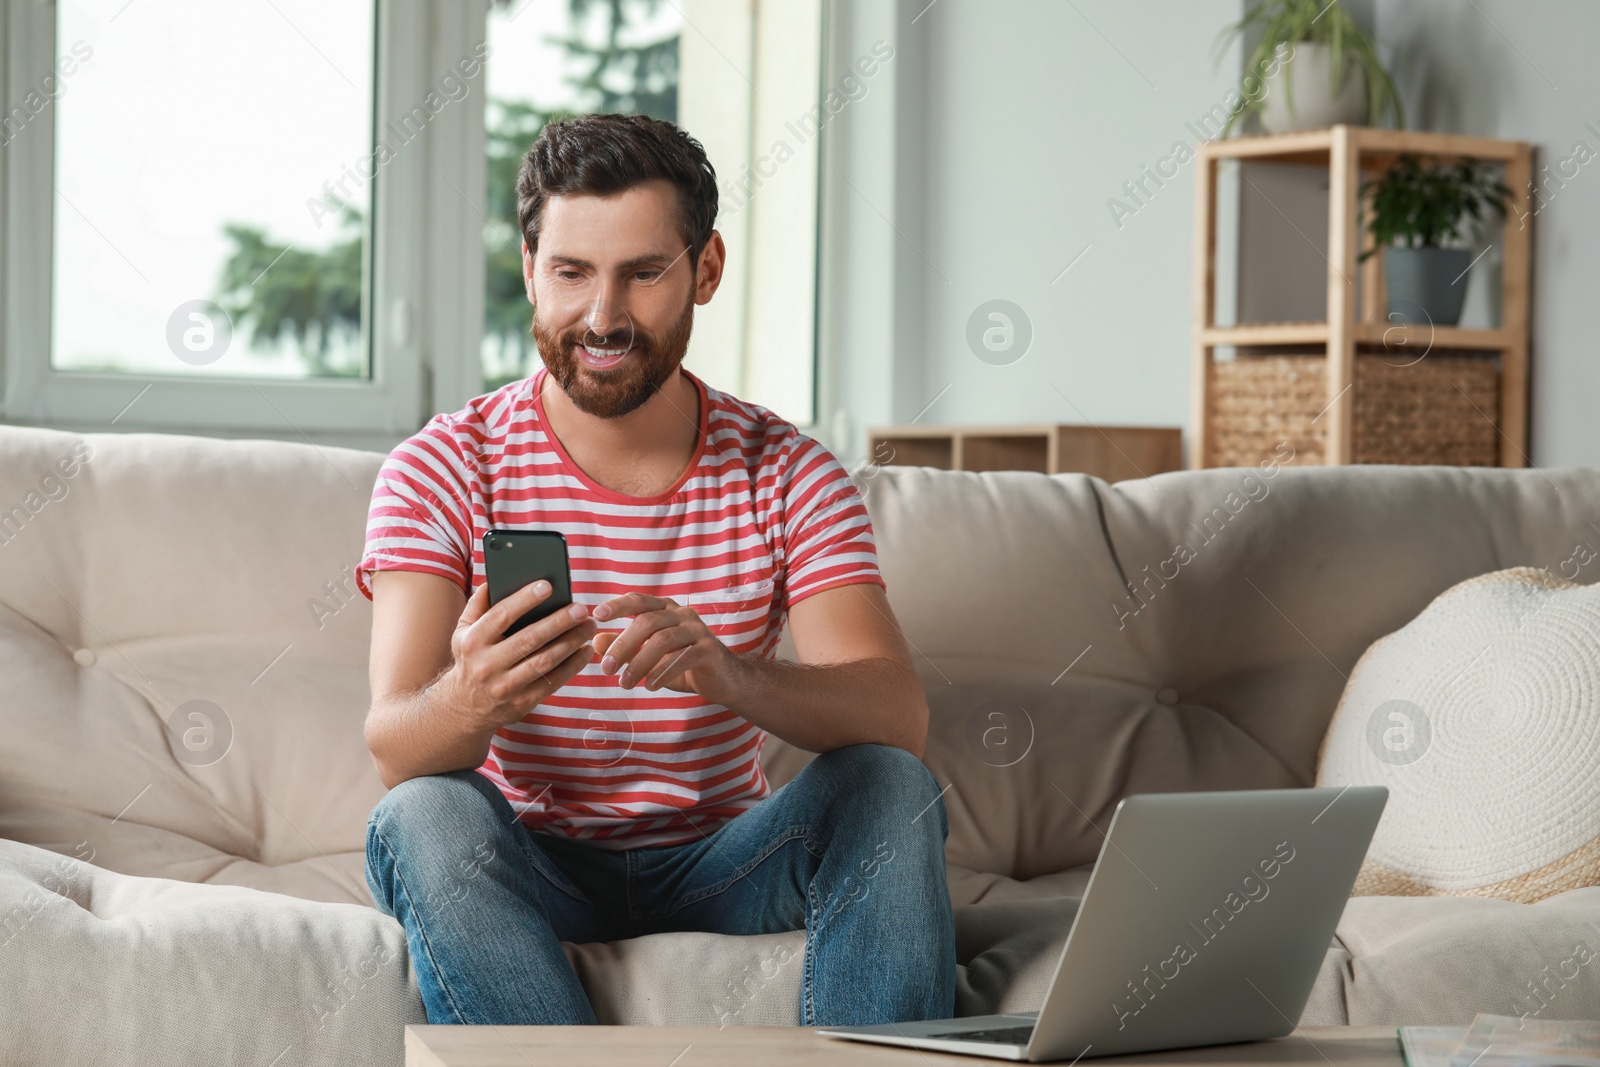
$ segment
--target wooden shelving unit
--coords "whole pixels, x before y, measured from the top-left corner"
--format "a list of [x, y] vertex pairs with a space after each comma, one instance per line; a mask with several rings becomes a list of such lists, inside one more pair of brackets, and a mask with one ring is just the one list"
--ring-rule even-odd
[[952, 470], [981, 471], [1021, 470], [1050, 474], [1068, 472], [1089, 473], [1110, 482], [1182, 469], [1181, 429], [1174, 427], [1150, 427], [1054, 425], [944, 426], [909, 424], [868, 429], [868, 460], [884, 465], [920, 465]]
[[[1320, 130], [1200, 143], [1197, 147], [1194, 340], [1195, 382], [1192, 414], [1191, 467], [1210, 465], [1214, 348], [1231, 345], [1243, 349], [1289, 346], [1322, 346], [1326, 359], [1325, 460], [1332, 465], [1352, 461], [1354, 368], [1357, 352], [1409, 345], [1408, 353], [1430, 344], [1433, 350], [1471, 350], [1499, 354], [1499, 465], [1518, 468], [1526, 463], [1527, 442], [1530, 251], [1529, 205], [1533, 150], [1527, 142], [1339, 125]], [[1501, 325], [1491, 329], [1396, 326], [1381, 317], [1385, 302], [1381, 254], [1358, 265], [1358, 252], [1371, 241], [1358, 226], [1362, 176], [1380, 174], [1402, 153], [1437, 161], [1482, 160], [1504, 164], [1504, 183], [1512, 190], [1503, 235]], [[1298, 164], [1327, 168], [1329, 179], [1327, 321], [1216, 326], [1213, 320], [1216, 268], [1216, 193], [1218, 162], [1225, 159]], [[1362, 319], [1357, 320], [1357, 283], [1361, 288]]]

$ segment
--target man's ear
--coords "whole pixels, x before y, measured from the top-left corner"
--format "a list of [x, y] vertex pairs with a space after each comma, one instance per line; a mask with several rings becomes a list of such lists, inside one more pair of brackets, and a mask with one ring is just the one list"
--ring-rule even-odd
[[724, 271], [726, 256], [726, 247], [719, 231], [713, 230], [710, 239], [702, 249], [697, 263], [694, 296], [694, 302], [699, 305], [707, 304], [718, 288]]
[[535, 300], [533, 282], [533, 257], [530, 253], [525, 238], [522, 242], [522, 258], [525, 289], [529, 302], [534, 304]]

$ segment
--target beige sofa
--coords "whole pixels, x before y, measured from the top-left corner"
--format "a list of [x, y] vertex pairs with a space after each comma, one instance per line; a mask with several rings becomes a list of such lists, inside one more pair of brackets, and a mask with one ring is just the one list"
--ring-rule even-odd
[[[0, 1061], [12, 1064], [400, 1063], [402, 1024], [424, 1020], [398, 924], [371, 908], [362, 872], [365, 818], [383, 791], [362, 744], [370, 607], [350, 583], [379, 455], [291, 444], [0, 428], [0, 996]], [[1359, 654], [1459, 579], [1516, 564], [1553, 565], [1593, 532], [1600, 472], [1393, 468], [1297, 469], [1291, 457], [1276, 468], [1182, 473], [1111, 485], [1080, 475], [950, 473], [911, 467], [861, 471], [891, 598], [914, 646], [933, 712], [927, 763], [948, 786], [950, 891], [957, 910], [960, 1013], [1036, 1008], [1117, 798], [1132, 791], [1309, 785], [1323, 729]], [[1307, 1024], [1462, 1023], [1478, 1010], [1566, 1017], [1600, 1015], [1596, 967], [1569, 978], [1555, 972], [1577, 941], [1600, 945], [1600, 889], [1580, 889], [1532, 906], [1479, 899], [1352, 899], [1303, 1018]], [[802, 934], [744, 938], [688, 933], [568, 948], [604, 1022], [775, 1025], [796, 1020]], [[776, 783], [793, 776], [805, 755], [770, 742], [766, 762]]]

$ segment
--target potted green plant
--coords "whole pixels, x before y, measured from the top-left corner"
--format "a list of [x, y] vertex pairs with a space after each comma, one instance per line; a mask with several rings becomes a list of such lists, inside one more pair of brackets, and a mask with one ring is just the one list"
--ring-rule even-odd
[[1344, 124], [1378, 125], [1386, 112], [1393, 117], [1395, 128], [1404, 128], [1404, 110], [1393, 81], [1379, 59], [1373, 37], [1335, 0], [1260, 0], [1237, 22], [1223, 30], [1221, 46], [1259, 29], [1260, 37], [1245, 65], [1239, 100], [1221, 134], [1225, 137], [1245, 112], [1256, 112], [1263, 129], [1272, 134]]
[[1471, 248], [1465, 246], [1490, 211], [1504, 217], [1510, 191], [1489, 164], [1464, 160], [1449, 164], [1424, 165], [1415, 156], [1401, 155], [1380, 177], [1362, 183], [1362, 193], [1368, 197], [1367, 228], [1374, 240], [1374, 247], [1361, 255], [1362, 260], [1381, 250], [1384, 256], [1385, 285], [1391, 321], [1456, 325], [1459, 321], [1466, 290], [1465, 278], [1471, 266]]

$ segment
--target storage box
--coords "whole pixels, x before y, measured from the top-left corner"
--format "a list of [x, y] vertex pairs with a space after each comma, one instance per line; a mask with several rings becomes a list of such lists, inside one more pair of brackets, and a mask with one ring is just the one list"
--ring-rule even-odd
[[[1419, 359], [1388, 354], [1357, 355], [1354, 368], [1352, 461], [1358, 463], [1433, 464], [1472, 466], [1498, 466], [1500, 442], [1494, 419], [1499, 409], [1499, 368], [1493, 355], [1429, 354]], [[1212, 409], [1208, 414], [1212, 463], [1217, 466], [1255, 465], [1271, 455], [1282, 441], [1294, 448], [1297, 465], [1323, 463], [1329, 398], [1325, 377], [1326, 359], [1323, 355], [1251, 354], [1212, 363]]]

